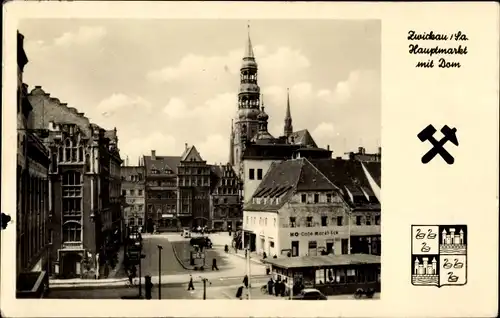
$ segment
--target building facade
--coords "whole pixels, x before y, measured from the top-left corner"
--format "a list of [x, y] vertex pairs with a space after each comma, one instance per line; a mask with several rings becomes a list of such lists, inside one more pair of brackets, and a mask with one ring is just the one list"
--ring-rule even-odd
[[[363, 168], [361, 162], [335, 159], [311, 159], [299, 158], [272, 164], [268, 172], [249, 202], [245, 202], [243, 221], [245, 246], [260, 254], [265, 253], [269, 256], [312, 256], [322, 254], [339, 254], [360, 253], [380, 255], [380, 203], [370, 185], [371, 178], [377, 188], [376, 178], [372, 177], [368, 170]], [[379, 165], [368, 169], [381, 169]]]
[[243, 212], [242, 205], [242, 184], [239, 179], [231, 164], [223, 165], [212, 165], [211, 168], [214, 175], [212, 179], [213, 188], [211, 194], [211, 206], [210, 208], [211, 214], [210, 218], [212, 222], [211, 227], [216, 230], [227, 230], [225, 231], [235, 230], [242, 226], [242, 216]]
[[18, 76], [17, 95], [17, 184], [16, 193], [17, 197], [16, 224], [17, 243], [16, 248], [16, 272], [17, 276], [16, 291], [16, 297], [23, 298], [41, 297], [48, 285], [48, 276], [50, 272], [50, 245], [51, 241], [50, 232], [51, 215], [49, 211], [49, 193], [48, 172], [50, 161], [49, 153], [41, 139], [46, 133], [42, 130], [35, 130], [32, 124], [33, 108], [27, 97], [28, 93], [28, 86], [23, 83], [23, 71], [28, 61], [24, 48], [24, 36], [18, 32], [17, 37], [18, 44], [17, 49]]
[[49, 146], [51, 162], [49, 173], [49, 207], [52, 218], [52, 243], [51, 256], [53, 260], [53, 273], [61, 278], [82, 277], [92, 278], [106, 276], [109, 269], [115, 265], [116, 253], [120, 240], [121, 208], [115, 197], [121, 196], [121, 187], [116, 179], [121, 180], [118, 167], [121, 163], [117, 146], [117, 139], [109, 138], [109, 132], [90, 122], [84, 114], [52, 97], [39, 86], [35, 86], [28, 97], [35, 110], [32, 123], [36, 129], [49, 129], [48, 137], [43, 140]]
[[121, 166], [121, 179], [122, 177], [121, 187], [122, 195], [125, 199], [124, 215], [125, 225], [128, 227], [137, 227], [145, 230], [145, 170], [143, 166]]
[[181, 157], [178, 169], [178, 207], [177, 216], [181, 227], [196, 227], [211, 226], [210, 200], [212, 175], [210, 167], [197, 150], [195, 146], [189, 146], [186, 144], [185, 150]]
[[145, 212], [146, 226], [146, 231], [151, 232], [156, 228], [158, 231], [169, 230], [176, 230], [178, 226], [177, 209], [178, 196], [177, 179], [177, 168], [181, 160], [180, 156], [157, 156], [155, 150], [152, 150], [150, 156], [144, 156], [145, 186], [145, 202], [146, 208]]

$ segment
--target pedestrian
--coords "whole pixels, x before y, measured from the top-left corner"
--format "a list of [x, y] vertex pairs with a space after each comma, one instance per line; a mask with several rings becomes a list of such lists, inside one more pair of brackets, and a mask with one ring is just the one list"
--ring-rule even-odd
[[236, 298], [239, 298], [241, 301], [243, 292], [243, 286], [239, 286], [241, 287], [238, 287], [236, 295]]
[[245, 275], [243, 281], [243, 282], [245, 286], [245, 288], [248, 288], [248, 283], [249, 285], [248, 279], [248, 275]]
[[188, 286], [188, 292], [189, 290], [193, 290], [195, 289], [194, 287], [192, 275], [190, 273], [190, 280]]
[[133, 285], [133, 278], [132, 271], [130, 270], [127, 271], [128, 273], [129, 287], [132, 287]]
[[268, 294], [271, 295], [273, 294], [274, 280], [273, 282], [272, 276], [269, 280], [267, 286], [268, 284]]
[[228, 253], [229, 249], [228, 245], [226, 244], [224, 248], [225, 253]]
[[213, 258], [212, 267], [212, 272], [214, 269], [218, 271], [219, 270], [217, 266], [217, 262], [216, 258]]

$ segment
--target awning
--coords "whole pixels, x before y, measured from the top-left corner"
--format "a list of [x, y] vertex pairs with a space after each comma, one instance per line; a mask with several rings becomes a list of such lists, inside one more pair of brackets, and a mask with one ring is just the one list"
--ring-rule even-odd
[[285, 269], [294, 268], [328, 267], [331, 266], [354, 265], [369, 264], [381, 264], [380, 256], [368, 254], [349, 254], [333, 255], [328, 255], [307, 256], [301, 257], [287, 257], [267, 260], [269, 263], [276, 267]]
[[49, 283], [48, 276], [46, 271], [41, 271], [37, 272], [28, 272], [20, 273], [17, 278], [16, 289], [16, 298], [43, 298], [45, 294], [49, 287]]

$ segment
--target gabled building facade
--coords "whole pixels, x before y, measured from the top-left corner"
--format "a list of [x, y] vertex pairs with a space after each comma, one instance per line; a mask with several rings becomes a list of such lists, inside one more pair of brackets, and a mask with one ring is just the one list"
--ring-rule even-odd
[[181, 157], [178, 167], [178, 207], [177, 216], [181, 227], [202, 227], [211, 225], [210, 210], [210, 200], [212, 175], [210, 166], [202, 158], [195, 146], [189, 146], [186, 144], [185, 150]]
[[242, 185], [233, 168], [228, 162], [226, 165], [212, 165], [211, 169], [214, 176], [212, 179], [213, 188], [211, 192], [211, 206], [210, 208], [211, 214], [210, 218], [212, 222], [211, 227], [216, 230], [220, 230], [233, 231], [242, 226]]
[[60, 278], [83, 277], [92, 278], [106, 276], [108, 271], [115, 266], [114, 259], [121, 240], [121, 230], [122, 218], [119, 197], [121, 192], [119, 167], [121, 163], [117, 146], [117, 138], [110, 138], [105, 130], [90, 121], [84, 114], [52, 97], [39, 86], [35, 86], [28, 97], [35, 110], [32, 120], [32, 125], [38, 129], [48, 129], [49, 133], [44, 142], [49, 146], [51, 162], [49, 173], [49, 209], [51, 216], [52, 243], [51, 256], [53, 260], [53, 273]]
[[[335, 159], [313, 159], [299, 158], [272, 163], [267, 173], [248, 202], [244, 206], [243, 225], [245, 246], [261, 254], [265, 252], [268, 256], [310, 256], [322, 254], [346, 254], [353, 253], [380, 254], [380, 203], [370, 187], [370, 178], [375, 182], [376, 177], [368, 176], [360, 162]], [[372, 171], [378, 167], [370, 167]]]
[[146, 231], [152, 232], [155, 227], [158, 231], [177, 230], [179, 221], [177, 211], [178, 195], [178, 189], [177, 180], [178, 166], [181, 160], [181, 156], [158, 156], [153, 149], [150, 156], [144, 156], [145, 184], [145, 201], [146, 209], [145, 213], [146, 225]]

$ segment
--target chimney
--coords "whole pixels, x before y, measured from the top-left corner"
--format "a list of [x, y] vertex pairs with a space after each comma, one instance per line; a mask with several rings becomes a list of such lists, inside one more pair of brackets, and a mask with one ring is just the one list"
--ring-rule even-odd
[[188, 148], [188, 143], [185, 143], [185, 150], [189, 149]]
[[378, 154], [381, 155], [381, 151], [382, 151], [380, 146], [379, 148], [378, 146]]
[[358, 153], [360, 154], [364, 154], [364, 148], [362, 147], [358, 147]]
[[330, 145], [327, 145], [327, 149], [329, 152], [330, 148]]
[[156, 151], [155, 150], [151, 150], [151, 158], [152, 160], [156, 160]]

